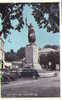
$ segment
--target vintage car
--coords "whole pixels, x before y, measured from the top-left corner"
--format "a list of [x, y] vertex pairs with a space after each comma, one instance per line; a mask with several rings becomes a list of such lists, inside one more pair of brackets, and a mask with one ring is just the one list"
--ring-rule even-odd
[[21, 73], [21, 77], [30, 78], [30, 77], [33, 78], [38, 79], [39, 75], [37, 71], [37, 70], [30, 68], [24, 68]]

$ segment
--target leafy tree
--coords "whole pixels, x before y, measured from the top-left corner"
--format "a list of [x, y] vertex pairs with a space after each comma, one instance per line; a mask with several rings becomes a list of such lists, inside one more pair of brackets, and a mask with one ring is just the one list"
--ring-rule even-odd
[[[47, 28], [47, 30], [48, 32], [52, 31], [53, 33], [59, 32], [59, 4], [58, 3], [41, 3], [41, 4], [33, 4], [33, 9], [35, 10], [33, 11], [33, 15], [35, 17], [35, 19], [37, 22], [40, 28], [44, 27], [43, 28]], [[48, 15], [48, 18], [47, 19], [45, 15]], [[43, 24], [44, 24], [44, 25]], [[43, 26], [42, 25], [43, 25]]]
[[13, 51], [13, 48], [10, 52], [6, 52], [5, 55], [5, 61], [16, 61], [17, 59], [16, 53]]
[[11, 29], [15, 28], [11, 25], [11, 20], [17, 19], [19, 22], [19, 23], [16, 29], [15, 30], [17, 29], [19, 32], [21, 27], [22, 28], [24, 23], [23, 22], [23, 15], [22, 17], [23, 5], [25, 4], [20, 4], [10, 3], [12, 4], [8, 3], [3, 4], [5, 3], [1, 4], [0, 5], [0, 16], [2, 20], [2, 29], [0, 33], [1, 36], [2, 32], [4, 34], [4, 38], [6, 38], [9, 32], [10, 35], [10, 29]]
[[25, 48], [23, 47], [21, 48], [17, 51], [17, 59], [20, 60], [24, 58], [25, 56]]
[[25, 48], [24, 47], [20, 48], [17, 52], [12, 51], [14, 50], [12, 48], [10, 52], [6, 52], [5, 55], [5, 61], [18, 61], [24, 58], [25, 56]]
[[[44, 3], [31, 3], [26, 5], [31, 6], [32, 6], [33, 11], [32, 14], [34, 17], [39, 26], [39, 28], [43, 28], [41, 27], [46, 28], [47, 28], [48, 33], [49, 32], [52, 31], [54, 33], [59, 32], [59, 3], [46, 3], [48, 4]], [[18, 25], [15, 29], [16, 30], [20, 31], [21, 29], [21, 27], [22, 29], [24, 24], [23, 17], [23, 13], [22, 15], [23, 11], [23, 7], [25, 6], [25, 3], [1, 3], [0, 6], [0, 16], [2, 20], [2, 30], [0, 32], [0, 37], [3, 33], [4, 34], [4, 38], [6, 38], [9, 33], [10, 35], [10, 29], [14, 29], [14, 27], [11, 25], [11, 20], [17, 19], [19, 23], [18, 24]], [[45, 14], [48, 14], [48, 20], [45, 16]]]

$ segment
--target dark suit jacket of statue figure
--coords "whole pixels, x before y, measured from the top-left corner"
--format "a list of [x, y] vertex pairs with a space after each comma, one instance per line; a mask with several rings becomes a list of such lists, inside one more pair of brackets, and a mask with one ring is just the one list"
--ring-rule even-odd
[[30, 43], [34, 43], [36, 41], [35, 32], [31, 24], [28, 26], [28, 39]]

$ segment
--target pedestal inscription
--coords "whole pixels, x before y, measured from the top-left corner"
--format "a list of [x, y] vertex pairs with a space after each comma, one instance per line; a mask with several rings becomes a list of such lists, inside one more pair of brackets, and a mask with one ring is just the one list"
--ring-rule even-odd
[[38, 62], [38, 49], [36, 45], [27, 45], [25, 51], [26, 62], [25, 67], [29, 67], [39, 70], [37, 69], [41, 70], [41, 67], [39, 63]]

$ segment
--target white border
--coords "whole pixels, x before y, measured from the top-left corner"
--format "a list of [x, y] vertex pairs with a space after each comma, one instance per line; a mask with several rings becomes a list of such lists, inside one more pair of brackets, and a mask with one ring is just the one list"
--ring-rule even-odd
[[59, 2], [61, 0], [0, 0], [0, 3], [5, 3], [3, 2], [8, 3], [6, 2], [11, 3], [11, 2], [16, 3], [30, 3], [33, 2], [31, 3], [38, 2], [42, 2], [40, 3], [45, 2]]
[[[50, 2], [48, 3], [57, 2], [61, 2], [61, 0], [0, 0], [0, 3], [13, 3], [11, 2], [16, 3], [32, 3], [30, 2], [34, 3], [35, 1], [35, 3], [39, 2], [43, 3], [43, 2], [47, 3]], [[62, 60], [61, 62], [62, 58], [62, 46], [61, 42], [62, 36], [62, 32], [61, 28], [62, 30], [61, 19], [61, 3], [59, 4], [60, 6], [60, 44], [61, 48], [60, 49], [60, 89], [61, 87], [60, 92], [61, 90], [60, 94], [62, 98], [62, 76], [61, 78], [62, 74]], [[59, 100], [61, 98], [44, 98], [40, 97], [42, 98], [10, 98], [13, 100], [14, 99], [19, 100], [17, 99], [24, 100], [34, 100], [32, 99], [38, 100], [42, 100], [40, 99], [46, 100], [50, 100], [54, 99], [55, 100]], [[11, 99], [9, 98], [3, 98], [6, 100]], [[3, 99], [2, 97], [1, 99]], [[0, 88], [1, 88], [1, 87], [0, 86]]]
[[61, 10], [61, 0], [60, 1], [60, 95], [62, 98], [62, 27], [61, 16], [62, 18], [61, 13], [62, 13]]

